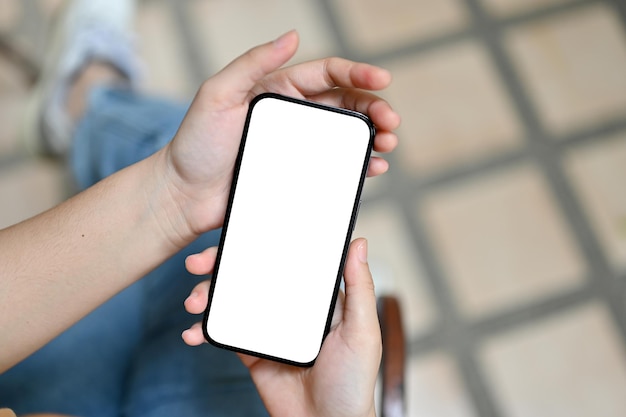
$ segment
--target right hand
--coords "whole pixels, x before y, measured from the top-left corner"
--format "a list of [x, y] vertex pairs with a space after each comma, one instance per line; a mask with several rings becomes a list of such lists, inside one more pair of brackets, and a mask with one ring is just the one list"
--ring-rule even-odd
[[[374, 389], [382, 352], [381, 334], [376, 309], [374, 286], [367, 262], [367, 243], [365, 239], [356, 239], [350, 246], [344, 272], [346, 294], [338, 299], [330, 332], [324, 341], [315, 365], [309, 368], [302, 368], [245, 355], [239, 355], [249, 370], [264, 403], [272, 416], [306, 416], [367, 417], [375, 416]], [[187, 268], [191, 273], [202, 275], [211, 273], [215, 262], [216, 252], [214, 247], [187, 258]], [[197, 285], [185, 303], [186, 310], [193, 314], [201, 314], [205, 309], [208, 301], [209, 281]], [[205, 342], [200, 322], [183, 332], [183, 339], [188, 344], [194, 346]]]

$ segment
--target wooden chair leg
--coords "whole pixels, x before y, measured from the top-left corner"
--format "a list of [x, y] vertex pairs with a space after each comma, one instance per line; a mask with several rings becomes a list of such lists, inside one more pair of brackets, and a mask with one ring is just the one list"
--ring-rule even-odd
[[378, 299], [378, 311], [381, 328], [383, 345], [382, 368], [382, 388], [381, 417], [404, 417], [406, 410], [404, 392], [405, 368], [405, 337], [399, 304], [397, 298], [390, 296], [383, 296]]

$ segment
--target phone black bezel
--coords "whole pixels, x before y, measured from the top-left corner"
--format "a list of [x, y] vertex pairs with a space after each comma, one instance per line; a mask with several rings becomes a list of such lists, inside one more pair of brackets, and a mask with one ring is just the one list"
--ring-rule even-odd
[[320, 349], [329, 332], [342, 277], [348, 250], [360, 206], [361, 195], [368, 168], [376, 132], [375, 126], [368, 116], [362, 113], [355, 111], [273, 93], [262, 93], [254, 98], [250, 103], [234, 168], [232, 181], [216, 259], [209, 292], [208, 302], [203, 316], [202, 329], [205, 339], [214, 346], [236, 352], [254, 356], [300, 367], [308, 367], [313, 366], [319, 354], [311, 362], [303, 363], [248, 350], [220, 343], [211, 338], [207, 330], [207, 324], [216, 281], [219, 269], [223, 246], [228, 227], [232, 205], [234, 199], [239, 172], [252, 113], [255, 105], [262, 100], [268, 98], [281, 100], [347, 115], [361, 119], [368, 125], [370, 133], [369, 141], [353, 205], [352, 213], [346, 234], [342, 255], [336, 279], [333, 295], [329, 306], [325, 329], [320, 345]]

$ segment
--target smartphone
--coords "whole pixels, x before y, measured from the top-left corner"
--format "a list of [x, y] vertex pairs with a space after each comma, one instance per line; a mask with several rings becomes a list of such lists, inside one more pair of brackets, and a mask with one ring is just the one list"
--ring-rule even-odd
[[362, 187], [367, 171], [376, 128], [367, 116], [357, 112], [269, 93], [256, 96], [250, 105], [235, 166], [230, 194], [203, 324], [205, 338], [215, 346], [300, 366], [311, 366], [319, 353], [323, 341], [329, 330], [347, 251], [358, 212]]

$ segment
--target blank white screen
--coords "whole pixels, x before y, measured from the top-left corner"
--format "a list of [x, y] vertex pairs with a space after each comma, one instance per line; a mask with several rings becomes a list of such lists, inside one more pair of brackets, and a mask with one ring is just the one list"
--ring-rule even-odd
[[366, 160], [371, 131], [369, 125], [361, 118], [269, 97], [257, 101], [252, 112], [220, 260], [218, 271], [214, 278], [214, 291], [207, 320], [207, 332], [211, 339], [223, 345], [284, 359], [299, 363], [308, 363], [315, 359], [320, 348], [330, 307], [363, 167]]

